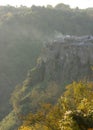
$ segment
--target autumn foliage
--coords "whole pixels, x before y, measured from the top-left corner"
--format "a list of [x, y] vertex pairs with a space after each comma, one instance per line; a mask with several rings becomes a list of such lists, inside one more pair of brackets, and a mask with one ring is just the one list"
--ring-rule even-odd
[[78, 82], [74, 82], [66, 87], [66, 90], [61, 98], [59, 99], [57, 104], [53, 106], [54, 105], [49, 104], [45, 104], [41, 105], [41, 106], [37, 112], [33, 114], [33, 113], [28, 114], [28, 115], [20, 119], [23, 121], [23, 125], [21, 126], [20, 126], [19, 130], [43, 130], [41, 129], [48, 130], [93, 130], [93, 83], [91, 82], [84, 81], [80, 81]]

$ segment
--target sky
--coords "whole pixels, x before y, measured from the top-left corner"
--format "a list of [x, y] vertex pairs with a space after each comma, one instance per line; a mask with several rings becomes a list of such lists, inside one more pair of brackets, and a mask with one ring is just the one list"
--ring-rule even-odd
[[58, 4], [58, 3], [62, 3], [70, 5], [70, 7], [75, 8], [75, 7], [84, 8], [93, 7], [93, 0], [1, 0], [0, 3], [0, 5], [10, 5], [14, 6], [18, 5], [16, 6], [24, 5], [30, 7], [33, 5], [41, 5], [41, 6], [45, 5], [45, 6], [49, 4], [54, 6]]

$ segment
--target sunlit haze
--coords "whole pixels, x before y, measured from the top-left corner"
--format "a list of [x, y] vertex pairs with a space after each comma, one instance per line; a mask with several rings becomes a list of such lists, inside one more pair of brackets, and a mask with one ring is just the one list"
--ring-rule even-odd
[[70, 5], [70, 7], [75, 8], [75, 7], [84, 8], [93, 7], [93, 0], [45, 0], [47, 1], [43, 0], [14, 0], [16, 1], [12, 0], [2, 0], [1, 2], [0, 0], [0, 5], [7, 5], [18, 6], [22, 5], [31, 7], [33, 5], [39, 5], [43, 6], [44, 5], [45, 6], [49, 4], [54, 6], [59, 3], [62, 3]]

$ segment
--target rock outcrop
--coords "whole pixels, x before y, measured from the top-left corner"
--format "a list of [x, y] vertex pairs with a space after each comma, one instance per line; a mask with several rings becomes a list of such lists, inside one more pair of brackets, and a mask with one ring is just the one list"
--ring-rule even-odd
[[65, 36], [58, 38], [55, 40], [51, 42], [46, 44], [44, 50], [44, 51], [41, 56], [42, 63], [45, 65], [45, 78], [48, 77], [49, 79], [56, 80], [60, 82], [72, 81], [81, 79], [86, 78], [90, 79], [93, 78], [92, 65], [93, 67], [93, 37], [91, 36], [84, 36], [80, 37], [72, 36], [66, 35], [68, 36]]
[[45, 46], [42, 51], [41, 56], [38, 58], [36, 66], [29, 72], [27, 78], [23, 83], [21, 86], [17, 87], [12, 95], [12, 99], [13, 111], [15, 113], [15, 117], [17, 117], [17, 115], [27, 115], [30, 111], [34, 112], [38, 109], [40, 104], [43, 103], [50, 103], [55, 104], [57, 100], [62, 94], [63, 90], [67, 84], [71, 83], [71, 82], [79, 80], [86, 79], [90, 80], [93, 79], [93, 38], [92, 36], [88, 36], [80, 37], [72, 36], [66, 35], [68, 36], [63, 36], [45, 44]]
[[[12, 100], [13, 98], [13, 106], [15, 110], [18, 110], [16, 112], [25, 114], [32, 110], [33, 111], [37, 109], [37, 106], [39, 106], [39, 103], [44, 102], [48, 102], [55, 103], [55, 102], [60, 95], [62, 95], [63, 89], [66, 87], [64, 86], [74, 81], [82, 80], [86, 79], [89, 80], [93, 79], [93, 37], [91, 36], [78, 37], [74, 36], [64, 36], [59, 39], [53, 41], [46, 44], [40, 57], [38, 58], [36, 67], [31, 70], [28, 75], [27, 78], [20, 87], [16, 89], [12, 95], [13, 95]], [[49, 92], [51, 96], [49, 96], [48, 98]]]

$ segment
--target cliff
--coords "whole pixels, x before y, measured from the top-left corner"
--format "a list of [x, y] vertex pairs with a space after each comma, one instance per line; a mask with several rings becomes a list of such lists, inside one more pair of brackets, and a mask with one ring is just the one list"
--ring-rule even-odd
[[89, 78], [90, 80], [93, 73], [91, 68], [93, 65], [93, 37], [91, 36], [84, 36], [80, 37], [72, 36], [67, 35], [67, 36], [58, 37], [57, 39], [52, 41], [52, 42], [45, 44], [44, 52], [42, 53], [41, 58], [42, 63], [45, 65], [45, 72], [44, 76], [55, 81], [57, 80], [59, 82], [69, 81], [71, 82], [75, 80], [79, 80], [85, 78]]
[[93, 78], [93, 70], [92, 72], [93, 66], [93, 37], [91, 36], [85, 36], [79, 37], [66, 35], [66, 36], [57, 37], [56, 39], [49, 41], [51, 42], [45, 42], [44, 47], [40, 56], [37, 60], [37, 63], [35, 67], [30, 71], [29, 72], [26, 79], [21, 85], [17, 86], [12, 94], [11, 101], [12, 101], [13, 109], [13, 113], [14, 111], [16, 118], [17, 116], [18, 115], [24, 115], [30, 112], [35, 112], [40, 106], [40, 104], [45, 103], [50, 103], [55, 104], [57, 100], [62, 94], [64, 90], [66, 85], [74, 81], [85, 79], [90, 80]]
[[24, 114], [28, 113], [28, 111], [35, 111], [38, 107], [40, 102], [41, 103], [48, 102], [55, 103], [62, 93], [65, 88], [65, 84], [66, 85], [74, 81], [83, 80], [85, 79], [90, 80], [93, 78], [93, 73], [92, 69], [93, 63], [93, 37], [91, 36], [86, 36], [80, 37], [72, 36], [66, 35], [68, 36], [62, 36], [55, 39], [50, 42], [45, 43], [44, 48], [40, 56], [37, 61], [36, 67], [33, 68], [28, 74], [27, 78], [20, 87], [17, 87], [12, 95], [12, 101], [15, 112], [20, 113], [22, 112]]

